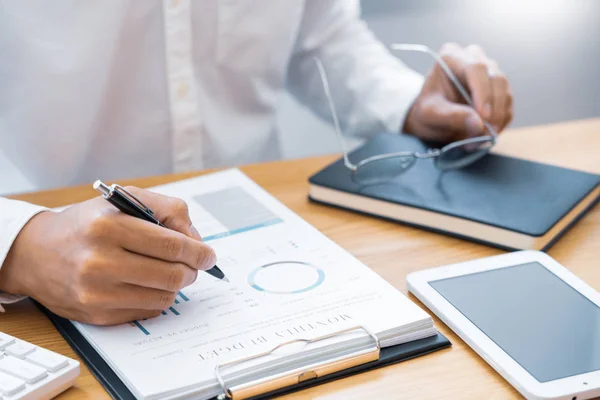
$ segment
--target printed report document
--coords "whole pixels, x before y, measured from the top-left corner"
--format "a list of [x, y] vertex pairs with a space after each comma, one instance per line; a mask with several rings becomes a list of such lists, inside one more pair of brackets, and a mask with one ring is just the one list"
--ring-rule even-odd
[[[438, 334], [431, 317], [375, 273], [299, 217], [236, 168], [216, 173], [153, 188], [152, 191], [184, 199], [188, 203], [191, 219], [203, 238], [216, 252], [219, 265], [231, 282], [220, 281], [205, 273], [199, 273], [196, 282], [180, 291], [174, 303], [158, 317], [117, 326], [103, 327], [74, 323], [77, 328], [109, 365], [138, 399], [210, 398], [223, 393], [214, 373], [216, 365], [267, 351], [282, 343], [297, 339], [310, 339], [356, 326], [363, 326], [376, 335], [383, 348]], [[329, 352], [361, 345], [366, 338], [352, 334], [336, 337], [315, 347], [297, 348], [294, 352], [276, 355], [245, 370], [236, 371], [235, 379], [252, 379], [253, 375], [273, 373], [275, 358], [279, 369], [301, 357], [321, 357]]]

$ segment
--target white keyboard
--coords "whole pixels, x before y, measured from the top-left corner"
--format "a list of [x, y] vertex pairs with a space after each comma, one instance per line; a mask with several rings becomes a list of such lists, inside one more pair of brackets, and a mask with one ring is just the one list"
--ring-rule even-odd
[[70, 387], [79, 375], [80, 371], [79, 362], [56, 353], [0, 332], [0, 400], [8, 400], [25, 399], [30, 400], [51, 399]]

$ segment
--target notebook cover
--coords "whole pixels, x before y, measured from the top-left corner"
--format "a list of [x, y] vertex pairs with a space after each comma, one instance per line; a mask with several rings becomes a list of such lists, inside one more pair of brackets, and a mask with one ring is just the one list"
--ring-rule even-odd
[[[382, 349], [379, 360], [377, 361], [357, 366], [322, 377], [311, 380], [252, 398], [254, 400], [270, 399], [276, 396], [286, 394], [359, 373], [410, 359], [451, 346], [451, 342], [439, 332], [436, 336]], [[56, 328], [107, 391], [114, 400], [136, 400], [135, 396], [131, 392], [93, 347], [70, 321], [54, 314], [39, 303], [34, 303], [47, 315]]]
[[[371, 185], [359, 185], [352, 181], [350, 172], [340, 159], [309, 178], [311, 184], [341, 191], [457, 217], [536, 237], [543, 236], [564, 216], [600, 184], [600, 175], [593, 174], [494, 154], [490, 154], [470, 166], [457, 170], [442, 172], [437, 169], [431, 159], [418, 160], [413, 167], [403, 174], [387, 182]], [[351, 161], [356, 163], [370, 156], [406, 150], [424, 151], [429, 147], [410, 135], [384, 134], [376, 136], [350, 154]]]

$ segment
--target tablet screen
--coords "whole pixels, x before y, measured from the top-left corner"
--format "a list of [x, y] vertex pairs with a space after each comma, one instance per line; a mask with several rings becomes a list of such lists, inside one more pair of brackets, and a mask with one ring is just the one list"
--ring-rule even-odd
[[600, 308], [539, 263], [534, 262], [520, 265], [434, 281], [429, 284], [518, 363], [540, 382], [545, 382], [580, 374], [600, 370]]

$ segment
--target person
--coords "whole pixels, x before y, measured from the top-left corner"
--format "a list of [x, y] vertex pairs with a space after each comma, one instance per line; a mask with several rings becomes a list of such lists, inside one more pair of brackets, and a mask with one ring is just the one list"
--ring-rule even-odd
[[[377, 40], [360, 17], [359, 0], [217, 1], [164, 0], [87, 2], [24, 0], [4, 3], [0, 19], [0, 146], [25, 176], [40, 188], [91, 182], [99, 177], [107, 180], [253, 162], [279, 157], [274, 120], [281, 95], [286, 89], [321, 117], [330, 118], [314, 59], [317, 55], [329, 73], [332, 94], [346, 135], [367, 136], [381, 131], [406, 132], [424, 139], [446, 142], [484, 134], [484, 120], [500, 132], [512, 119], [512, 98], [509, 83], [497, 64], [477, 46], [444, 45], [439, 52], [473, 97], [474, 109], [466, 106], [438, 65], [424, 77], [406, 67]], [[196, 280], [197, 273], [214, 265], [217, 256], [209, 246], [203, 243], [183, 201], [135, 188], [127, 188], [156, 211], [169, 230], [126, 216], [99, 197], [54, 213], [32, 204], [0, 198], [0, 302], [7, 303], [28, 295], [63, 317], [95, 324], [113, 324], [156, 316], [173, 302], [176, 291]]]

